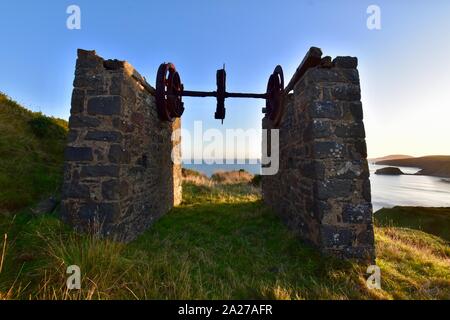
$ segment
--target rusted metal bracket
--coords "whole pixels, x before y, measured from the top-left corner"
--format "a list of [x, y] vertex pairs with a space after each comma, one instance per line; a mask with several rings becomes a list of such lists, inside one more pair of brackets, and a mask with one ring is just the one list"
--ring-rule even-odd
[[295, 85], [303, 76], [308, 69], [318, 66], [322, 60], [322, 49], [315, 47], [311, 47], [305, 56], [300, 65], [296, 70], [288, 85], [286, 86], [285, 90], [285, 94], [287, 94], [293, 90]]

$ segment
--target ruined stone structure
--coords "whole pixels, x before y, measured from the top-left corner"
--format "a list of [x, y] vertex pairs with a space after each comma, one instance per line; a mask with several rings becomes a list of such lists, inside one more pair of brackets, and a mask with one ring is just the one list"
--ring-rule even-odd
[[[349, 57], [338, 57], [333, 61], [308, 69], [295, 85], [293, 92], [286, 97], [283, 117], [279, 126], [279, 172], [272, 176], [262, 176], [262, 189], [264, 201], [302, 238], [320, 249], [324, 253], [345, 257], [373, 260], [375, 256], [371, 198], [369, 175], [361, 99], [357, 59]], [[263, 120], [263, 128], [270, 129], [271, 123], [266, 116]]]
[[[172, 138], [174, 131], [180, 127], [180, 119], [170, 122], [159, 120], [155, 100], [155, 91], [128, 63], [115, 60], [104, 60], [91, 51], [79, 50], [73, 90], [69, 138], [65, 154], [65, 170], [62, 201], [62, 218], [82, 231], [94, 230], [122, 241], [132, 240], [152, 224], [155, 220], [181, 201], [181, 167], [172, 163], [171, 154], [180, 159], [180, 137]], [[280, 146], [279, 172], [272, 176], [263, 176], [262, 187], [264, 201], [302, 238], [325, 253], [343, 257], [373, 260], [375, 255], [370, 186], [358, 71], [356, 58], [339, 57], [332, 61], [329, 57], [318, 64], [304, 69], [300, 78], [291, 80], [293, 93], [286, 92], [282, 116], [278, 123]], [[263, 120], [263, 128], [270, 129], [275, 123], [266, 116]]]
[[[179, 118], [173, 122], [161, 122], [158, 118], [152, 89], [129, 63], [115, 60], [104, 60], [91, 51], [79, 50], [76, 66], [71, 112], [69, 123], [69, 139], [65, 154], [65, 169], [62, 202], [62, 216], [64, 220], [84, 231], [93, 229], [104, 235], [108, 235], [125, 242], [133, 239], [151, 225], [153, 221], [176, 205], [181, 201], [181, 166], [172, 164], [171, 154], [173, 147], [180, 143], [179, 139], [172, 140], [172, 133], [181, 126]], [[174, 148], [174, 156], [180, 157], [179, 148]]]

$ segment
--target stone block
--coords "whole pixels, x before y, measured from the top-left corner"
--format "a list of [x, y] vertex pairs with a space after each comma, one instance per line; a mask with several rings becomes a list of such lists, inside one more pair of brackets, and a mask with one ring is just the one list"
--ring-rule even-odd
[[75, 80], [74, 78], [73, 86], [76, 88], [86, 90], [87, 95], [95, 93], [100, 94], [105, 94], [103, 84], [104, 86], [104, 79], [101, 77], [95, 74], [84, 74], [84, 73], [80, 75], [76, 75]]
[[336, 226], [332, 225], [321, 225], [321, 234], [324, 247], [332, 248], [333, 247], [344, 247], [351, 246], [353, 241], [355, 237], [351, 229]]
[[307, 73], [307, 81], [313, 85], [317, 83], [336, 82], [341, 82], [345, 80], [338, 71], [337, 69], [333, 68], [321, 68], [317, 67], [312, 69], [308, 72]]
[[109, 161], [116, 164], [125, 163], [129, 162], [129, 155], [127, 151], [123, 149], [122, 145], [116, 144], [112, 144], [110, 147], [108, 157]]
[[329, 158], [340, 158], [344, 157], [347, 153], [346, 149], [344, 144], [338, 142], [332, 141], [314, 141], [313, 146], [313, 153], [314, 157], [318, 159]]
[[74, 88], [73, 93], [72, 91], [71, 108], [71, 112], [72, 114], [76, 114], [84, 112], [84, 107], [86, 95], [85, 94], [85, 90]]
[[347, 146], [348, 154], [350, 155], [351, 159], [366, 159], [367, 157], [367, 147], [366, 143], [364, 139], [357, 139]]
[[313, 179], [315, 179], [318, 177], [322, 177], [324, 176], [325, 168], [322, 162], [321, 162], [317, 160], [305, 160], [300, 162], [299, 162], [297, 166], [298, 166], [301, 177], [305, 177]]
[[119, 200], [120, 198], [120, 184], [118, 180], [119, 179], [111, 179], [113, 180], [108, 180], [103, 182], [102, 185], [102, 195], [105, 200]]
[[86, 116], [80, 115], [72, 115], [69, 119], [69, 127], [72, 128], [91, 128], [100, 126], [101, 120], [95, 117]]
[[325, 200], [337, 198], [342, 198], [340, 197], [346, 198], [352, 195], [352, 187], [353, 183], [352, 180], [336, 179], [325, 181], [318, 181], [316, 187], [316, 195], [319, 200]]
[[337, 84], [331, 88], [331, 93], [333, 97], [337, 100], [344, 101], [360, 101], [361, 99], [361, 95], [360, 88], [358, 85], [346, 83], [340, 83], [338, 84]]
[[343, 118], [346, 120], [362, 121], [363, 117], [363, 112], [362, 103], [360, 102], [356, 102], [353, 101], [349, 102], [342, 102], [341, 105], [343, 113]]
[[103, 68], [103, 60], [101, 57], [97, 56], [95, 51], [91, 50], [86, 50], [78, 49], [77, 53], [78, 57], [76, 65], [76, 70], [82, 69], [91, 70], [95, 70]]
[[307, 127], [305, 131], [304, 141], [309, 141], [314, 139], [315, 138], [327, 138], [331, 136], [333, 132], [332, 126], [332, 122], [330, 121], [325, 120], [321, 119], [314, 119]]
[[357, 68], [358, 64], [358, 60], [356, 57], [342, 56], [338, 56], [340, 57], [336, 57], [333, 61], [334, 66], [338, 68], [355, 69]]
[[89, 166], [84, 166], [82, 167], [80, 176], [84, 178], [87, 177], [118, 177], [119, 175], [119, 167], [115, 165], [87, 165]]
[[67, 135], [67, 142], [70, 143], [75, 142], [78, 137], [78, 131], [76, 130], [70, 129]]
[[356, 204], [345, 204], [343, 208], [342, 217], [344, 223], [372, 223], [372, 204], [368, 202], [361, 204], [354, 205]]
[[124, 68], [125, 63], [126, 62], [115, 59], [113, 60], [105, 60], [103, 63], [104, 68], [108, 70], [119, 70]]
[[318, 221], [322, 221], [323, 217], [331, 210], [331, 207], [326, 201], [318, 200], [314, 202], [314, 211], [315, 217]]
[[358, 122], [342, 122], [336, 125], [335, 132], [335, 133], [337, 137], [348, 138], [365, 138], [365, 131], [364, 124], [360, 121]]
[[115, 221], [118, 216], [120, 216], [120, 207], [118, 203], [99, 203], [89, 202], [82, 205], [79, 210], [78, 214], [81, 219], [87, 222], [91, 222], [91, 223], [95, 221], [100, 226], [105, 223], [111, 222]]
[[65, 198], [88, 199], [90, 198], [90, 194], [89, 187], [86, 185], [81, 184], [77, 182], [73, 182], [71, 183], [67, 183], [63, 185], [62, 192], [62, 197]]
[[118, 142], [122, 139], [122, 135], [120, 132], [114, 131], [90, 131], [85, 135], [85, 140], [103, 141], [112, 142]]
[[375, 239], [373, 225], [372, 221], [368, 222], [370, 223], [367, 223], [366, 227], [359, 231], [356, 236], [357, 241], [365, 247], [367, 248], [371, 247], [374, 251], [374, 247]]
[[123, 91], [124, 81], [124, 75], [121, 73], [116, 73], [112, 75], [109, 90], [111, 95], [122, 95]]
[[326, 176], [329, 180], [330, 178], [345, 179], [366, 179], [369, 177], [369, 173], [366, 160], [358, 159], [360, 160], [334, 160], [328, 164], [326, 174]]
[[348, 83], [351, 83], [355, 85], [359, 86], [360, 79], [359, 78], [359, 74], [358, 70], [354, 69], [341, 69], [338, 71], [342, 79], [341, 81]]
[[99, 96], [97, 97], [93, 97], [88, 100], [87, 110], [90, 115], [120, 115], [122, 107], [122, 98], [119, 96]]
[[93, 160], [93, 156], [92, 149], [87, 147], [66, 147], [65, 150], [64, 157], [66, 161], [91, 161]]
[[367, 202], [371, 202], [371, 184], [369, 179], [368, 179], [364, 181], [363, 186], [363, 197]]
[[339, 119], [341, 115], [341, 113], [340, 108], [339, 108], [337, 103], [333, 101], [313, 101], [315, 102], [311, 102], [310, 106], [308, 109], [310, 117], [314, 119], [323, 118], [335, 119]]

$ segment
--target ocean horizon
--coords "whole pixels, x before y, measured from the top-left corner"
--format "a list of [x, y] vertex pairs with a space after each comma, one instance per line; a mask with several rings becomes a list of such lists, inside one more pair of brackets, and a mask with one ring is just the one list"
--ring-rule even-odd
[[182, 167], [189, 169], [195, 170], [201, 172], [210, 177], [217, 171], [237, 171], [242, 169], [253, 174], [261, 174], [261, 159], [219, 159], [201, 160], [197, 159], [191, 160], [182, 159]]

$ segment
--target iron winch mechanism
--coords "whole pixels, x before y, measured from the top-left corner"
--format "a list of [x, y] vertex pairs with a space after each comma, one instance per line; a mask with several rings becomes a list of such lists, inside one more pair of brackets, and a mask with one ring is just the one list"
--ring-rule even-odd
[[214, 115], [215, 119], [224, 120], [226, 115], [225, 98], [257, 98], [266, 100], [266, 106], [263, 110], [273, 122], [276, 126], [281, 119], [284, 93], [284, 79], [282, 67], [278, 65], [269, 78], [266, 93], [248, 93], [226, 92], [226, 73], [225, 68], [217, 70], [216, 75], [216, 80], [217, 90], [209, 92], [205, 91], [193, 91], [185, 90], [179, 74], [176, 70], [175, 64], [170, 63], [162, 63], [158, 69], [156, 81], [156, 90], [155, 94], [158, 113], [160, 120], [165, 121], [172, 121], [176, 118], [181, 117], [184, 111], [184, 104], [182, 100], [182, 96], [195, 97], [215, 97], [217, 100], [217, 107]]
[[199, 97], [216, 97], [217, 101], [217, 105], [215, 115], [215, 119], [224, 120], [226, 112], [225, 103], [225, 98], [257, 98], [266, 100], [266, 107], [262, 110], [271, 121], [274, 127], [279, 127], [283, 113], [284, 99], [293, 90], [296, 83], [301, 79], [308, 69], [320, 66], [326, 68], [330, 68], [333, 64], [329, 56], [322, 58], [322, 52], [320, 48], [315, 47], [311, 47], [285, 88], [283, 70], [280, 65], [276, 66], [268, 81], [266, 92], [262, 94], [254, 93], [234, 93], [226, 91], [226, 72], [224, 68], [217, 70], [216, 77], [217, 91], [208, 92], [200, 91], [191, 91], [185, 90], [174, 64], [170, 63], [165, 63], [161, 64], [157, 72], [155, 96], [159, 118], [164, 121], [172, 121], [183, 114], [184, 110], [184, 105], [182, 101], [182, 96]]

